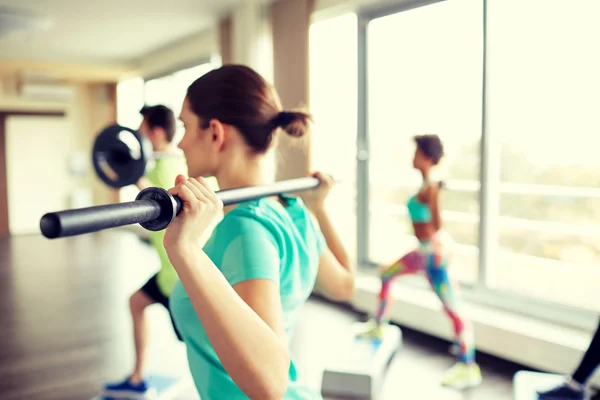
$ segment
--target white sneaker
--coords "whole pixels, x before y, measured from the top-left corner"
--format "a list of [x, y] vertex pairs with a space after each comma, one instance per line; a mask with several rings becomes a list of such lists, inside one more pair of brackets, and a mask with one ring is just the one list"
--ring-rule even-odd
[[474, 387], [480, 385], [482, 382], [482, 375], [479, 367], [476, 363], [467, 364], [460, 362], [458, 362], [445, 372], [441, 381], [442, 385], [461, 390]]

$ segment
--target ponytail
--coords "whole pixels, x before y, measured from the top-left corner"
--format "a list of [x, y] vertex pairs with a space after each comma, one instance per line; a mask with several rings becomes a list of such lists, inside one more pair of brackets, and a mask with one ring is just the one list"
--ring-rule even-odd
[[311, 120], [311, 116], [307, 113], [299, 111], [281, 111], [272, 120], [270, 125], [273, 129], [277, 128], [281, 128], [292, 137], [302, 137], [308, 130], [309, 121]]

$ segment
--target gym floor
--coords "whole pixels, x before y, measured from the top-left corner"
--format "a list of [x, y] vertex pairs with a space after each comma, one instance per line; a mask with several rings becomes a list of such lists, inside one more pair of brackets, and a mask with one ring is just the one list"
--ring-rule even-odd
[[[112, 230], [102, 233], [52, 241], [36, 236], [0, 237], [0, 386], [0, 399], [82, 400], [94, 397], [105, 380], [119, 379], [129, 372], [133, 361], [133, 347], [128, 309], [128, 296], [152, 274], [158, 264], [152, 249], [131, 233]], [[403, 328], [404, 346], [392, 361], [383, 390], [383, 399], [505, 400], [512, 398], [512, 378], [519, 366], [484, 355], [479, 356], [485, 383], [479, 388], [463, 393], [438, 386], [438, 380], [442, 372], [452, 364], [453, 359], [447, 352], [449, 343]], [[321, 371], [330, 347], [349, 324], [364, 317], [315, 297], [305, 307], [293, 344], [293, 352], [303, 381], [315, 388], [320, 387]], [[152, 329], [148, 359], [148, 372], [187, 375], [185, 348], [174, 336], [165, 309], [154, 305], [148, 312]], [[197, 395], [191, 393], [180, 398], [196, 399]]]

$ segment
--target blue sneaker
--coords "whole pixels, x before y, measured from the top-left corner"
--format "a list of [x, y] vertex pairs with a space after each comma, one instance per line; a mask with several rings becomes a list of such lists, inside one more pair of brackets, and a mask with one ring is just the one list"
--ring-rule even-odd
[[144, 399], [152, 396], [152, 390], [146, 381], [143, 381], [135, 385], [130, 382], [128, 378], [122, 382], [113, 384], [106, 384], [104, 387], [103, 396], [110, 398]]
[[571, 387], [567, 384], [563, 384], [552, 389], [544, 392], [537, 392], [538, 396], [538, 400], [586, 400], [585, 391], [581, 390], [577, 390]]

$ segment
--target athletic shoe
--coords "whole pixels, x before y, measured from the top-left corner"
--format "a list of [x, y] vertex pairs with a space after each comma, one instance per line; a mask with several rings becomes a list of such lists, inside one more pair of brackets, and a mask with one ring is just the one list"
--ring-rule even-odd
[[373, 318], [364, 324], [364, 328], [357, 332], [354, 337], [362, 339], [369, 339], [382, 340], [384, 335], [384, 324], [377, 323]]
[[541, 392], [537, 392], [538, 396], [538, 400], [582, 400], [586, 399], [584, 390], [577, 390], [566, 383], [561, 385], [547, 391]]
[[132, 384], [128, 378], [122, 382], [111, 384], [107, 384], [104, 386], [103, 397], [116, 398], [141, 399], [146, 399], [152, 397], [154, 390], [150, 387], [146, 381], [143, 381], [138, 384]]
[[462, 362], [458, 362], [445, 372], [441, 380], [442, 385], [461, 390], [477, 386], [482, 383], [482, 377], [480, 369], [478, 365], [474, 363], [467, 364]]

